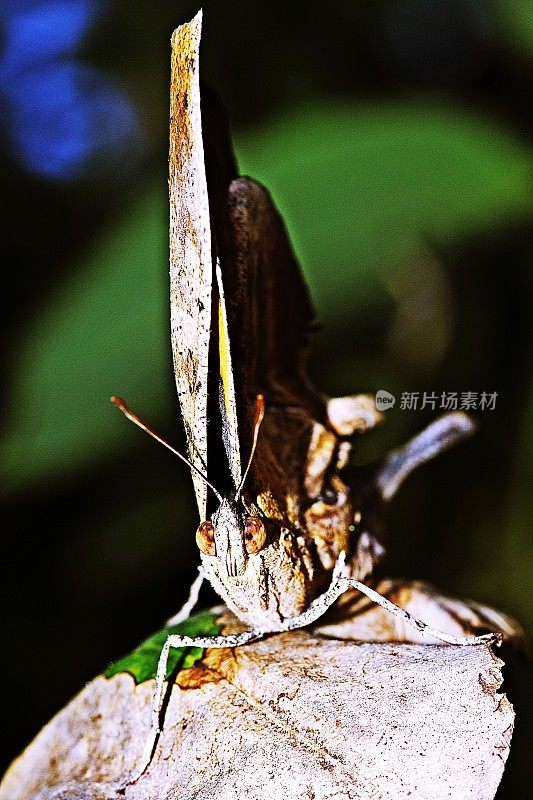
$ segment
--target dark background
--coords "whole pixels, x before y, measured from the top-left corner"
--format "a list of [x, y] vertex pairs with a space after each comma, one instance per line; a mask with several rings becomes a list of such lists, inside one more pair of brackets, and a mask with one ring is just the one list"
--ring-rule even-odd
[[[533, 7], [518, 0], [396, 0], [388, 2], [331, 0], [327, 3], [204, 2], [203, 75], [225, 98], [241, 169], [266, 183], [283, 213], [312, 291], [322, 328], [315, 336], [310, 372], [317, 387], [332, 395], [386, 389], [398, 398], [383, 427], [358, 443], [355, 459], [361, 464], [400, 443], [439, 411], [399, 409], [401, 392], [498, 392], [495, 410], [480, 412], [478, 435], [411, 478], [389, 511], [390, 547], [384, 573], [428, 579], [450, 593], [496, 605], [533, 632], [531, 497], [533, 438], [530, 359], [531, 255], [529, 187], [533, 45]], [[182, 448], [183, 434], [174, 390], [168, 329], [166, 180], [170, 33], [198, 9], [189, 1], [63, 2], [0, 2], [0, 54], [2, 255], [1, 344], [3, 603], [4, 766], [85, 682], [159, 626], [184, 600], [198, 560], [194, 543], [196, 512], [190, 476], [181, 463], [125, 422], [107, 399], [117, 393]], [[522, 796], [531, 762], [526, 720], [532, 706], [525, 660], [504, 671], [518, 712], [516, 736], [498, 798]]]

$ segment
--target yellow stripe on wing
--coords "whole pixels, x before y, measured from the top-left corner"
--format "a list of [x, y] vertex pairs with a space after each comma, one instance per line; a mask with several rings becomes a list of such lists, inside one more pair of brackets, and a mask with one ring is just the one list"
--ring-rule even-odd
[[236, 403], [227, 317], [220, 265], [217, 259], [216, 268], [216, 274], [219, 292], [218, 315], [219, 350], [219, 364], [221, 384], [227, 429], [224, 439], [233, 480], [236, 488], [240, 485], [242, 472], [241, 465]]
[[219, 353], [220, 375], [222, 381], [224, 405], [228, 422], [232, 409], [231, 396], [233, 393], [233, 384], [232, 377], [231, 360], [229, 348], [229, 340], [225, 310], [222, 300], [219, 299], [218, 309]]

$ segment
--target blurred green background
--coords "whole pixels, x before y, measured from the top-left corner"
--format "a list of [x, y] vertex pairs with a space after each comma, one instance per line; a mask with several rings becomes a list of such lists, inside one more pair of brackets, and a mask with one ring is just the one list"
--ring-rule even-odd
[[[333, 0], [323, 3], [222, 2], [204, 2], [203, 78], [218, 90], [226, 103], [241, 171], [264, 182], [283, 214], [314, 298], [321, 327], [314, 337], [310, 371], [315, 385], [330, 395], [358, 392], [498, 392], [496, 409], [479, 413], [479, 434], [412, 477], [388, 512], [390, 546], [383, 573], [427, 579], [450, 593], [488, 603], [512, 614], [533, 633], [533, 541], [530, 533], [533, 412], [531, 401], [531, 91], [533, 72], [533, 4], [516, 0]], [[3, 49], [0, 71], [3, 248], [1, 437], [4, 622], [4, 684], [10, 687], [5, 718], [11, 735], [2, 759], [4, 766], [82, 684], [160, 625], [184, 600], [198, 560], [194, 540], [197, 519], [190, 475], [177, 460], [128, 424], [108, 402], [116, 392], [181, 448], [183, 436], [172, 375], [168, 317], [166, 188], [170, 33], [199, 8], [191, 2], [152, 0], [35, 2], [0, 4]], [[514, 745], [498, 798], [516, 797], [530, 783], [526, 716], [532, 712], [525, 665], [505, 676], [519, 715]], [[401, 411], [398, 401], [381, 428], [358, 442], [354, 460], [362, 464], [402, 442], [437, 414], [430, 409]]]

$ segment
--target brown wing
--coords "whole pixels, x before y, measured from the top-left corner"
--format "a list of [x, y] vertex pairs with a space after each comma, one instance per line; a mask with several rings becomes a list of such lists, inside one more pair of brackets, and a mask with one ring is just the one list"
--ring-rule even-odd
[[253, 412], [256, 394], [264, 394], [266, 411], [248, 486], [248, 495], [254, 498], [267, 491], [284, 518], [291, 516], [287, 506], [293, 505], [296, 518], [302, 493], [308, 452], [315, 421], [326, 422], [325, 401], [311, 386], [305, 372], [310, 333], [315, 316], [306, 285], [290, 245], [284, 225], [267, 191], [257, 182], [245, 177], [231, 181], [228, 194], [228, 213], [231, 232], [231, 257], [226, 266], [225, 281], [239, 419], [242, 460], [245, 464], [250, 448]]
[[242, 377], [249, 399], [261, 392], [265, 397], [266, 406], [292, 406], [304, 408], [315, 418], [322, 419], [325, 413], [323, 400], [310, 386], [305, 373], [309, 336], [315, 317], [308, 290], [290, 245], [284, 225], [266, 189], [250, 178], [242, 177], [233, 181], [229, 187], [228, 210], [232, 232], [234, 287], [232, 315], [237, 360], [243, 367]]

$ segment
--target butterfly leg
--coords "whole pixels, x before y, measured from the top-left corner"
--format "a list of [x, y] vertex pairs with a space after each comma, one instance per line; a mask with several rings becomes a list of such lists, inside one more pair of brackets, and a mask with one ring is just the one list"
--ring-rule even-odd
[[196, 637], [182, 636], [175, 634], [169, 635], [163, 647], [159, 658], [156, 675], [155, 687], [152, 699], [150, 715], [150, 730], [146, 739], [140, 763], [135, 772], [134, 776], [130, 778], [129, 783], [135, 782], [145, 771], [151, 760], [158, 735], [161, 733], [160, 722], [161, 709], [163, 704], [165, 679], [170, 649], [182, 647], [217, 648], [233, 648], [261, 638], [268, 632], [261, 630], [253, 630], [234, 634], [205, 637]]
[[341, 592], [350, 588], [354, 588], [366, 595], [369, 599], [382, 607], [390, 613], [400, 618], [410, 626], [422, 633], [452, 645], [467, 646], [482, 644], [500, 643], [503, 635], [496, 633], [491, 633], [474, 636], [456, 636], [435, 628], [424, 622], [411, 614], [405, 609], [398, 606], [374, 590], [359, 581], [348, 578], [340, 578], [339, 583], [342, 587]]
[[334, 571], [331, 584], [327, 591], [314, 600], [306, 611], [296, 617], [286, 620], [285, 629], [290, 630], [306, 626], [314, 622], [321, 617], [340, 595], [350, 588], [355, 588], [376, 603], [392, 614], [400, 618], [409, 625], [418, 631], [452, 645], [468, 646], [482, 644], [499, 643], [502, 639], [501, 634], [491, 633], [478, 636], [455, 636], [434, 628], [415, 617], [406, 610], [396, 605], [369, 587], [359, 581], [343, 576], [345, 554], [341, 552]]
[[198, 575], [189, 590], [189, 595], [187, 600], [176, 614], [171, 617], [166, 623], [167, 626], [175, 625], [182, 622], [188, 618], [198, 601], [199, 593], [203, 582], [205, 578], [205, 574], [201, 565], [198, 569]]

